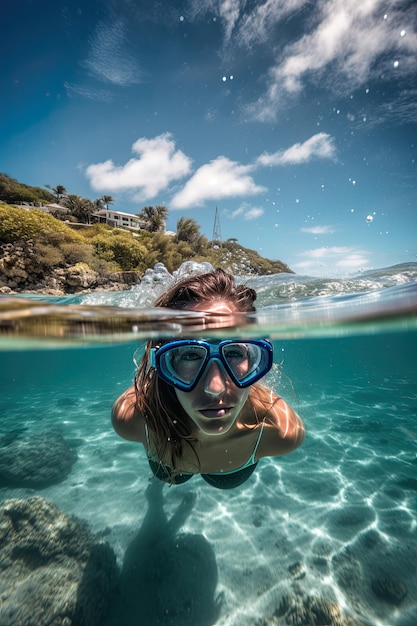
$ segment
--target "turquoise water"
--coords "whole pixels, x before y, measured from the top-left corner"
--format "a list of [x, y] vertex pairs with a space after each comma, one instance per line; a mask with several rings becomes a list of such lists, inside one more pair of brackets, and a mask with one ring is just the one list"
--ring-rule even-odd
[[[170, 487], [152, 482], [142, 447], [116, 437], [109, 420], [113, 400], [131, 383], [134, 372], [132, 356], [137, 344], [129, 334], [121, 341], [70, 347], [45, 348], [40, 339], [26, 350], [21, 342], [7, 344], [0, 353], [0, 453], [24, 454], [28, 441], [54, 442], [55, 428], [78, 454], [68, 473], [47, 486], [1, 484], [1, 500], [39, 495], [88, 523], [92, 531], [108, 542], [117, 557], [122, 591], [112, 593], [104, 624], [256, 626], [266, 624], [369, 624], [389, 626], [415, 626], [417, 619], [417, 393], [416, 267], [399, 268], [344, 282], [282, 277], [255, 280], [260, 305], [256, 333], [272, 335], [277, 365], [268, 380], [300, 414], [308, 432], [303, 446], [286, 457], [262, 460], [252, 478], [234, 491], [213, 490], [197, 476], [182, 486]], [[163, 286], [152, 279], [145, 289], [115, 294], [94, 294], [78, 297], [78, 304], [149, 306], [151, 297]], [[338, 604], [346, 618], [359, 621], [315, 621], [297, 608], [314, 605], [313, 598]], [[41, 452], [47, 459], [48, 443]], [[300, 333], [294, 320], [302, 321]]]

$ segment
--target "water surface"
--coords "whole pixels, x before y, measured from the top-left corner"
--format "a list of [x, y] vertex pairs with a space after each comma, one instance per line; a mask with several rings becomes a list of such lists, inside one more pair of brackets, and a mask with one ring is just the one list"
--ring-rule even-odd
[[[115, 398], [131, 383], [134, 372], [132, 353], [147, 336], [191, 333], [215, 335], [226, 331], [216, 328], [206, 330], [179, 319], [162, 320], [153, 317], [152, 301], [167, 283], [160, 271], [148, 276], [142, 285], [127, 292], [84, 295], [66, 298], [46, 298], [42, 321], [48, 320], [48, 306], [74, 308], [80, 320], [97, 310], [95, 332], [71, 332], [48, 337], [48, 322], [36, 325], [37, 335], [3, 326], [0, 373], [1, 451], [23, 452], [29, 438], [38, 443], [43, 455], [42, 442], [54, 441], [54, 428], [75, 448], [78, 457], [65, 477], [47, 486], [2, 485], [1, 500], [39, 495], [88, 523], [93, 532], [106, 539], [116, 555], [126, 594], [108, 608], [107, 624], [130, 623], [139, 616], [141, 624], [245, 626], [270, 623], [297, 623], [297, 607], [319, 601], [337, 604], [346, 615], [362, 623], [389, 626], [414, 626], [417, 622], [417, 358], [417, 268], [411, 264], [344, 281], [309, 279], [290, 275], [249, 279], [259, 293], [257, 318], [236, 323], [227, 332], [272, 337], [276, 364], [267, 381], [301, 414], [308, 432], [303, 446], [286, 457], [262, 460], [250, 481], [230, 492], [212, 489], [197, 476], [182, 486], [170, 487], [152, 482], [142, 447], [118, 438], [110, 427], [110, 409]], [[117, 308], [123, 321], [116, 332], [99, 332], [102, 307]], [[31, 297], [32, 306], [40, 299]]]

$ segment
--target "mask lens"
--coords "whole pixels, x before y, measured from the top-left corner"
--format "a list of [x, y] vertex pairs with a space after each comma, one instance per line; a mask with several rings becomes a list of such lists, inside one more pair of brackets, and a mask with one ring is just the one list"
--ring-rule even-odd
[[198, 376], [201, 370], [204, 366], [207, 354], [207, 349], [203, 346], [190, 345], [170, 349], [162, 355], [160, 365], [170, 377], [187, 385], [192, 384]]
[[229, 343], [223, 347], [222, 353], [230, 369], [233, 373], [238, 381], [243, 381], [251, 378], [253, 374], [258, 372], [260, 366], [262, 361], [262, 351], [261, 347], [255, 344], [247, 343]]

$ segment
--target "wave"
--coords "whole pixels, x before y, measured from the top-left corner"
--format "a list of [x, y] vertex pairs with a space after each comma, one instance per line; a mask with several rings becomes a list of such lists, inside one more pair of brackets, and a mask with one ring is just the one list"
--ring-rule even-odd
[[342, 279], [309, 277], [290, 274], [278, 274], [267, 276], [237, 276], [236, 280], [252, 286], [258, 293], [256, 313], [227, 316], [220, 323], [206, 314], [153, 308], [153, 302], [173, 282], [187, 275], [206, 271], [212, 266], [187, 262], [171, 275], [161, 263], [146, 272], [141, 283], [124, 292], [100, 292], [62, 297], [17, 297], [3, 296], [0, 300], [0, 348], [30, 347], [31, 341], [38, 348], [65, 344], [76, 345], [131, 341], [158, 336], [182, 336], [209, 330], [213, 336], [227, 328], [248, 336], [269, 336], [273, 338], [304, 337], [386, 332], [388, 330], [412, 330], [417, 328], [417, 263], [408, 263], [364, 273], [355, 277]]

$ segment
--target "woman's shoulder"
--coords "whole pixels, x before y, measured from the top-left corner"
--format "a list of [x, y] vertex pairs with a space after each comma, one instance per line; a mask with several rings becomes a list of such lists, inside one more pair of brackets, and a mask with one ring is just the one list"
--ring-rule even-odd
[[122, 437], [129, 440], [145, 443], [146, 439], [145, 422], [143, 414], [138, 408], [137, 404], [135, 387], [132, 385], [117, 398], [113, 405], [111, 414], [113, 429]]
[[263, 389], [258, 393], [253, 395], [252, 400], [254, 408], [264, 423], [262, 438], [259, 448], [259, 452], [260, 456], [277, 456], [286, 454], [300, 446], [304, 438], [305, 432], [304, 426], [302, 420], [292, 408], [282, 397], [268, 389]]

